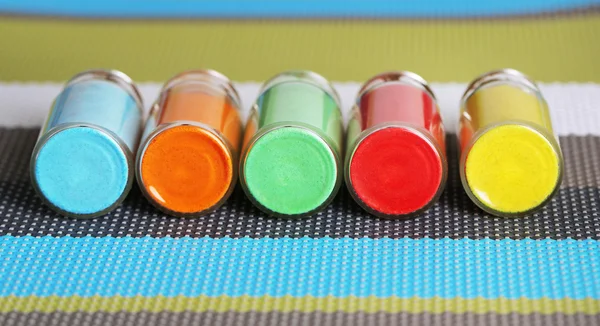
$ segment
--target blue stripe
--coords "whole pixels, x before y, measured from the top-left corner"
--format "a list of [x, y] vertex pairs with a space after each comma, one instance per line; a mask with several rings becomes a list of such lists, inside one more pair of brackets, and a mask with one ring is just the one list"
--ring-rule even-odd
[[41, 0], [0, 0], [0, 12], [7, 12], [25, 14], [60, 15], [94, 17], [243, 17], [247, 18], [266, 17], [292, 17], [305, 18], [328, 17], [450, 17], [487, 16], [532, 14], [576, 9], [600, 4], [600, 0], [491, 0], [487, 1], [477, 0], [464, 0], [458, 1], [436, 0], [415, 1], [401, 0], [308, 0], [267, 0], [171, 1], [162, 0], [158, 1], [128, 1], [116, 0], [94, 1], [60, 0], [55, 1]]
[[593, 240], [523, 240], [417, 239], [300, 239], [283, 239], [139, 238], [85, 238], [19, 237], [0, 236], [0, 296], [51, 296], [93, 295], [110, 296], [177, 296], [219, 295], [238, 296], [334, 296], [339, 297], [356, 296], [444, 298], [521, 298], [580, 299], [587, 298], [600, 299], [600, 242]]

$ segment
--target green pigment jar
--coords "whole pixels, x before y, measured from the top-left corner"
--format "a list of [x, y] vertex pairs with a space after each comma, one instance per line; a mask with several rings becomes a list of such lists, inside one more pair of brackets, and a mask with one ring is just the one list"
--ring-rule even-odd
[[335, 196], [340, 186], [342, 178], [341, 154], [342, 148], [343, 125], [338, 96], [331, 84], [323, 77], [311, 71], [291, 71], [279, 74], [265, 83], [256, 102], [252, 108], [245, 132], [243, 154], [240, 163], [240, 176], [243, 189], [256, 206], [270, 215], [282, 217], [294, 217], [311, 215], [325, 207]]

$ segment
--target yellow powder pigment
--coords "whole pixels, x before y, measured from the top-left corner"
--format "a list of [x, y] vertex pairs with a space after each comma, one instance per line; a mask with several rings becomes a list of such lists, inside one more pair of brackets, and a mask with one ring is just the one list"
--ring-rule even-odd
[[520, 86], [507, 83], [496, 83], [476, 89], [464, 103], [461, 121], [460, 136], [461, 149], [463, 153], [461, 163], [462, 180], [466, 190], [480, 207], [493, 214], [504, 216], [513, 216], [529, 212], [543, 205], [559, 185], [561, 177], [562, 158], [558, 144], [554, 138], [547, 106], [536, 88], [530, 90]]

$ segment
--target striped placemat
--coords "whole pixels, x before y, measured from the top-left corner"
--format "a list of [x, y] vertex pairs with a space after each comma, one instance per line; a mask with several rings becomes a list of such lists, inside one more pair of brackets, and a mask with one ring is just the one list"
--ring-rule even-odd
[[[0, 0], [0, 325], [383, 325], [600, 325], [600, 63], [600, 2], [596, 0], [420, 1], [294, 1], [233, 0], [213, 1], [145, 1], [137, 3], [109, 0], [100, 2]], [[432, 82], [448, 133], [449, 178], [446, 190], [434, 208], [412, 219], [392, 221], [373, 218], [361, 210], [344, 188], [331, 205], [311, 218], [290, 220], [269, 218], [253, 207], [238, 188], [224, 206], [208, 216], [192, 219], [171, 218], [154, 209], [135, 186], [123, 205], [108, 215], [91, 220], [64, 219], [43, 205], [29, 184], [28, 161], [46, 112], [65, 81], [77, 72], [92, 68], [121, 69], [139, 83], [147, 107], [153, 102], [162, 82], [178, 72], [193, 68], [213, 68], [237, 81], [246, 114], [263, 80], [287, 69], [311, 69], [335, 81], [346, 116], [361, 81], [385, 70], [412, 70]], [[565, 179], [554, 199], [543, 209], [527, 218], [507, 219], [492, 217], [479, 210], [465, 194], [459, 181], [456, 131], [459, 98], [470, 80], [483, 72], [504, 67], [516, 68], [538, 80], [547, 99], [565, 158]]]
[[[208, 216], [191, 219], [170, 218], [153, 208], [135, 187], [123, 205], [106, 216], [91, 220], [64, 219], [43, 205], [29, 184], [28, 163], [46, 107], [60, 90], [61, 83], [1, 83], [0, 102], [7, 109], [0, 132], [0, 325], [198, 324], [217, 325], [244, 325], [387, 324], [404, 322], [419, 325], [527, 324], [532, 325], [592, 325], [600, 323], [600, 131], [594, 127], [600, 125], [600, 84], [540, 83], [541, 90], [546, 94], [565, 157], [565, 179], [555, 198], [542, 210], [526, 218], [508, 219], [491, 217], [475, 207], [463, 191], [458, 174], [455, 129], [458, 99], [465, 83], [433, 83], [448, 129], [449, 180], [442, 198], [432, 209], [414, 219], [393, 221], [373, 218], [359, 208], [344, 189], [324, 211], [310, 218], [290, 220], [269, 218], [253, 207], [238, 188], [225, 206]], [[359, 82], [334, 83], [342, 96], [344, 112], [348, 111]], [[247, 111], [260, 83], [237, 83]], [[157, 95], [160, 83], [144, 83], [140, 86], [147, 104]]]

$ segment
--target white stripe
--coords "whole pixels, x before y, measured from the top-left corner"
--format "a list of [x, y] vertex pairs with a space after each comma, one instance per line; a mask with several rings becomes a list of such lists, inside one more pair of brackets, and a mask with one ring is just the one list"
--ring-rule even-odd
[[[541, 83], [539, 85], [550, 106], [554, 126], [557, 134], [562, 135], [574, 134], [579, 135], [600, 135], [600, 84], [554, 83]], [[53, 100], [63, 87], [62, 83], [0, 83], [0, 126], [7, 126], [11, 127], [20, 126], [28, 127], [41, 125]], [[458, 102], [467, 85], [456, 83], [433, 83], [432, 86], [439, 102], [446, 128], [450, 132], [455, 132], [458, 118]], [[343, 109], [345, 116], [353, 102], [360, 84], [356, 82], [347, 82], [343, 83], [334, 83], [341, 97]], [[258, 93], [261, 83], [253, 82], [245, 82], [236, 85], [241, 96], [245, 115]], [[139, 85], [147, 109], [155, 99], [161, 86], [159, 83], [141, 83]]]

